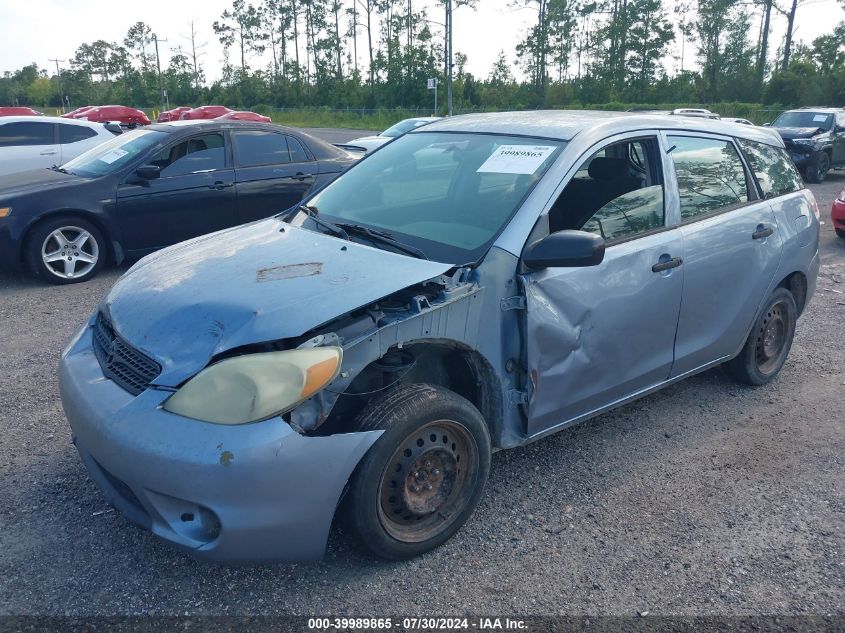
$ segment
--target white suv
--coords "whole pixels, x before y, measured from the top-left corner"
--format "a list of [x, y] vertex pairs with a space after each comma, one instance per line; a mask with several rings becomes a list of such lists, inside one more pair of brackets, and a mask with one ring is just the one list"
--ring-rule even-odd
[[116, 134], [100, 123], [52, 117], [13, 116], [0, 118], [0, 174], [6, 175], [38, 168], [47, 168], [55, 164], [60, 165], [90, 149], [112, 138]]

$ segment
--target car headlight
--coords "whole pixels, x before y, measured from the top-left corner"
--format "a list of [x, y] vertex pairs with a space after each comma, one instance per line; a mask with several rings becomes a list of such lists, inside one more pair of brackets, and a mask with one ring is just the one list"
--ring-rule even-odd
[[800, 145], [813, 145], [815, 142], [815, 140], [811, 138], [802, 138], [798, 139], [793, 139], [793, 143]]
[[0, 207], [0, 218], [4, 218], [10, 216], [12, 212], [12, 208], [10, 207]]
[[183, 416], [212, 423], [233, 425], [259, 421], [286, 412], [321, 389], [335, 378], [342, 363], [342, 349], [338, 347], [317, 347], [285, 351], [251, 354], [226, 359], [203, 370], [174, 393], [163, 405], [165, 410]]

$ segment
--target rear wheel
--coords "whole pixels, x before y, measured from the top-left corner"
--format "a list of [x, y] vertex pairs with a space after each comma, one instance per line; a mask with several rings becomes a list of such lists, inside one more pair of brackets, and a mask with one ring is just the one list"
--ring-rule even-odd
[[830, 168], [830, 159], [826, 152], [821, 152], [813, 164], [808, 166], [805, 171], [805, 177], [808, 182], [813, 183], [823, 183]]
[[740, 382], [752, 385], [761, 385], [770, 381], [779, 373], [785, 362], [792, 345], [797, 318], [797, 308], [792, 293], [784, 288], [778, 288], [772, 293], [764, 309], [756, 321], [740, 354], [726, 364], [729, 373]]
[[444, 388], [425, 384], [417, 384], [395, 388], [368, 406], [358, 418], [358, 430], [384, 430], [357, 468], [344, 501], [343, 514], [345, 523], [361, 546], [371, 554], [388, 559], [407, 559], [431, 550], [449, 539], [468, 520], [480, 498], [489, 472], [491, 447], [488, 429], [480, 413], [469, 401]]
[[46, 220], [35, 227], [27, 240], [25, 251], [25, 255], [28, 266], [35, 275], [50, 283], [57, 284], [68, 284], [86, 281], [94, 276], [103, 266], [107, 253], [104, 237], [97, 227], [82, 218], [70, 216], [64, 216]]

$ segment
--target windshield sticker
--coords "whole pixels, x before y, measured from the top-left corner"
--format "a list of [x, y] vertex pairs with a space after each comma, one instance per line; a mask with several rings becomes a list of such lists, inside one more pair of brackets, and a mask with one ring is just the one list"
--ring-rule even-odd
[[815, 122], [823, 122], [827, 120], [827, 115], [814, 115], [813, 120]]
[[104, 154], [97, 159], [108, 164], [111, 164], [128, 154], [128, 152], [119, 148], [115, 148]]
[[488, 159], [477, 169], [477, 173], [533, 174], [554, 151], [556, 146], [503, 145], [498, 147]]

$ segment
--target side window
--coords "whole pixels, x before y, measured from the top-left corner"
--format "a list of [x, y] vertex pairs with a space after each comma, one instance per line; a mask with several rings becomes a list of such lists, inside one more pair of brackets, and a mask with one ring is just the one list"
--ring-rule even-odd
[[160, 167], [162, 178], [172, 177], [194, 173], [221, 169], [225, 168], [225, 147], [222, 133], [210, 133], [193, 137], [166, 148], [160, 152], [149, 162]]
[[784, 149], [752, 141], [739, 139], [738, 142], [754, 172], [761, 187], [764, 199], [769, 199], [804, 188], [803, 183], [792, 161]]
[[96, 132], [90, 128], [78, 125], [59, 124], [60, 144], [69, 144], [84, 140], [96, 136]]
[[579, 168], [549, 211], [549, 232], [569, 229], [576, 229], [600, 234], [609, 245], [634, 238], [663, 227], [664, 223], [664, 190], [657, 139], [651, 138], [628, 140], [607, 146], [592, 154]]
[[745, 168], [732, 142], [715, 139], [679, 136], [669, 136], [668, 138], [678, 183], [682, 221], [688, 221], [700, 216], [745, 203], [749, 200]]
[[235, 158], [236, 166], [246, 167], [280, 164], [290, 163], [290, 154], [288, 146], [287, 138], [284, 134], [255, 130], [231, 132], [234, 138]]
[[295, 163], [306, 162], [310, 160], [305, 150], [300, 142], [295, 137], [288, 136], [287, 139], [290, 155], [290, 160]]
[[0, 126], [0, 147], [50, 145], [54, 144], [54, 124], [41, 122], [18, 122], [14, 123], [10, 123]]

